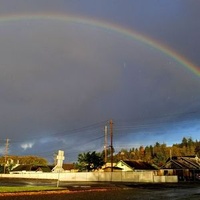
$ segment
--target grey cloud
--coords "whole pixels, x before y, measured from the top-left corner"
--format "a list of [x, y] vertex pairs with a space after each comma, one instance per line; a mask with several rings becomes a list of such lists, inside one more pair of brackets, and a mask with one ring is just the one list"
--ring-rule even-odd
[[[121, 34], [93, 26], [48, 20], [23, 20], [21, 21], [0, 22], [0, 138], [8, 138], [13, 141], [12, 152], [31, 153], [52, 154], [58, 147], [66, 149], [73, 159], [77, 152], [103, 146], [103, 138], [97, 139], [102, 136], [104, 123], [100, 123], [97, 129], [74, 131], [70, 134], [70, 130], [97, 122], [101, 122], [113, 118], [117, 125], [120, 120], [133, 122], [139, 120], [135, 130], [122, 130], [115, 138], [116, 142], [131, 140], [136, 132], [139, 132], [140, 125], [147, 119], [155, 119], [166, 115], [171, 116], [175, 122], [182, 113], [199, 110], [200, 90], [199, 77], [172, 58], [153, 48], [138, 41], [128, 38]], [[132, 14], [130, 8], [127, 13], [123, 12], [119, 22], [123, 25], [129, 23], [129, 28], [134, 24], [134, 28], [154, 36], [189, 58], [194, 58], [193, 61], [198, 64], [198, 51], [192, 51], [198, 49], [198, 38], [194, 31], [199, 32], [199, 27], [194, 25], [193, 17], [188, 13], [181, 12], [181, 16], [176, 16], [176, 11], [179, 7], [184, 8], [185, 4], [176, 4], [171, 13], [167, 10], [163, 13], [148, 2], [149, 7], [144, 8], [149, 11], [142, 15], [139, 11]], [[53, 9], [53, 4], [58, 6], [53, 10], [56, 12], [61, 1], [52, 3], [50, 8], [43, 9], [45, 0], [41, 4], [29, 1], [20, 8], [20, 2], [13, 11], [22, 10], [33, 11], [41, 5], [40, 9], [44, 11]], [[114, 7], [110, 13], [104, 10], [107, 14], [100, 18], [108, 17], [108, 21], [114, 21], [120, 18], [113, 15], [118, 8]], [[34, 140], [34, 146], [22, 151], [21, 145], [29, 143]], [[161, 137], [165, 135], [149, 126], [149, 132], [154, 132]], [[87, 9], [81, 6], [82, 13], [87, 12], [88, 16], [95, 13], [90, 12], [86, 4]], [[128, 4], [135, 5], [134, 10], [145, 4], [140, 2]], [[188, 20], [179, 24], [180, 30], [176, 28], [176, 23], [181, 22], [182, 17]], [[190, 29], [184, 27], [184, 23], [189, 24]], [[69, 7], [76, 10], [72, 2]], [[8, 7], [12, 10], [10, 3], [5, 3]], [[77, 140], [80, 145], [74, 149]], [[98, 13], [97, 18], [101, 13], [96, 6]], [[62, 5], [69, 5], [63, 0]], [[87, 143], [92, 138], [95, 142]], [[172, 3], [166, 8], [171, 9]], [[156, 8], [156, 14], [152, 14]], [[192, 39], [186, 41], [188, 37]], [[172, 21], [174, 16], [176, 20]]]
[[[148, 48], [144, 45], [132, 40], [127, 39], [123, 39], [120, 35], [108, 34], [102, 30], [94, 30], [89, 27], [78, 27], [78, 25], [70, 25], [62, 23], [48, 23], [35, 21], [30, 23], [21, 22], [13, 27], [7, 27], [9, 35], [1, 38], [1, 65], [3, 66], [1, 70], [1, 87], [2, 117], [11, 113], [10, 120], [15, 121], [16, 117], [22, 121], [27, 119], [32, 120], [33, 124], [38, 124], [48, 126], [55, 120], [57, 122], [59, 117], [73, 120], [79, 117], [85, 117], [87, 112], [91, 114], [85, 118], [91, 119], [96, 114], [92, 112], [91, 106], [95, 108], [96, 103], [100, 103], [99, 109], [110, 116], [114, 113], [118, 116], [118, 110], [123, 113], [123, 109], [128, 115], [132, 112], [130, 108], [137, 110], [136, 115], [146, 109], [155, 110], [155, 101], [159, 101], [156, 107], [160, 105], [160, 109], [168, 109], [167, 104], [167, 98], [170, 97], [176, 102], [188, 95], [195, 95], [196, 91], [199, 87], [199, 80], [193, 80], [193, 76], [184, 71], [183, 67], [161, 53], [157, 56], [158, 51]], [[194, 91], [189, 88], [197, 87]], [[187, 76], [188, 82], [184, 83]], [[124, 62], [126, 62], [126, 66], [124, 69]], [[20, 130], [16, 135], [21, 134]], [[115, 95], [110, 98], [110, 94]], [[142, 107], [137, 107], [138, 103]], [[16, 116], [17, 111], [20, 116]], [[103, 102], [98, 100], [105, 99]], [[7, 32], [4, 28], [3, 32]]]

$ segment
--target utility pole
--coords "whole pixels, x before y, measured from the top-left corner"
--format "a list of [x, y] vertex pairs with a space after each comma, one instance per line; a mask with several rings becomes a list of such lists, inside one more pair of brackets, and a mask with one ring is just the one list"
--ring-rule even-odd
[[6, 172], [6, 166], [8, 153], [9, 143], [9, 139], [6, 139], [5, 152], [5, 158], [4, 171], [4, 175]]
[[108, 143], [107, 138], [108, 127], [106, 126], [105, 125], [104, 131], [105, 135], [104, 146], [104, 150], [105, 156], [104, 161], [106, 165], [107, 159], [107, 148], [108, 144], [106, 143]]
[[111, 118], [110, 123], [110, 141], [111, 155], [111, 172], [113, 172], [113, 122]]

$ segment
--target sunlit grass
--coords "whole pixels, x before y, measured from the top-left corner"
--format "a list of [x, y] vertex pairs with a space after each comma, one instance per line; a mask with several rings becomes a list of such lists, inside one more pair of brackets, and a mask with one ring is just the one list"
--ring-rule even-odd
[[34, 191], [41, 191], [54, 190], [58, 190], [63, 188], [61, 188], [50, 186], [30, 186], [26, 187], [18, 186], [1, 186], [0, 189], [0, 193], [7, 192], [19, 192]]

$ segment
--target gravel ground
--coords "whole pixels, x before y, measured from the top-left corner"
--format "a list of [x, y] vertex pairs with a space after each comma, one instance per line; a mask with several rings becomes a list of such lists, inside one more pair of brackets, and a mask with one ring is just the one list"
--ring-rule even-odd
[[171, 184], [165, 185], [161, 184], [151, 185], [153, 184], [135, 185], [116, 185], [116, 187], [90, 187], [92, 188], [72, 187], [62, 191], [34, 192], [20, 193], [4, 194], [0, 194], [0, 200], [42, 200], [75, 200], [73, 199], [87, 200], [133, 200], [131, 199], [138, 200], [164, 200], [162, 199], [169, 200], [200, 200], [200, 184], [192, 184], [188, 183], [182, 185], [178, 184]]

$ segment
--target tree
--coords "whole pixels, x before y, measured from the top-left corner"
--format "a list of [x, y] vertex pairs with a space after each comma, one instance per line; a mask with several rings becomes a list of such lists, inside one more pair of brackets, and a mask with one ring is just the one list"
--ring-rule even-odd
[[146, 162], [150, 162], [152, 159], [153, 151], [153, 147], [151, 146], [146, 146], [145, 148], [144, 155], [144, 159]]
[[78, 167], [80, 171], [93, 171], [97, 169], [102, 167], [104, 163], [102, 154], [98, 153], [96, 153], [95, 151], [91, 153], [90, 152], [84, 153], [78, 155]]
[[181, 147], [185, 147], [183, 146], [187, 147], [188, 145], [188, 139], [185, 137], [183, 137], [181, 145]]
[[200, 142], [196, 142], [195, 150], [195, 154], [199, 156], [200, 156]]
[[[48, 163], [46, 159], [45, 158], [33, 155], [24, 156], [20, 156], [10, 155], [11, 156], [7, 156], [7, 160], [13, 160], [13, 163], [16, 164], [16, 163], [23, 164], [41, 165], [47, 165]], [[5, 157], [0, 157], [0, 163], [4, 163], [5, 161]]]
[[142, 146], [140, 146], [139, 149], [139, 159], [143, 160], [145, 155], [145, 148]]

